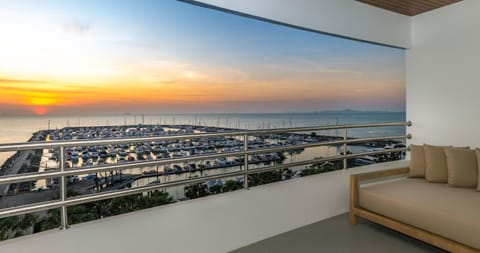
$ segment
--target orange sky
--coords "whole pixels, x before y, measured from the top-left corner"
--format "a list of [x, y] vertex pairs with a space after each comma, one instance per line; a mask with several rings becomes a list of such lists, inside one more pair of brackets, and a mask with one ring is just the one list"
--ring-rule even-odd
[[82, 1], [77, 3], [37, 2], [31, 3], [12, 1], [0, 8], [0, 34], [4, 35], [0, 41], [0, 114], [14, 115], [21, 114], [65, 114], [158, 113], [232, 112], [270, 112], [313, 111], [351, 108], [365, 110], [404, 110], [405, 98], [403, 51], [293, 29], [175, 2], [162, 1], [153, 2], [163, 14], [149, 11], [146, 1], [139, 4], [127, 2], [111, 12], [104, 12], [97, 1]]
[[[216, 80], [194, 80], [190, 77], [179, 80], [166, 82], [142, 81], [137, 80], [127, 81], [118, 81], [110, 83], [99, 83], [95, 85], [73, 85], [43, 81], [0, 79], [0, 91], [3, 95], [2, 103], [31, 109], [33, 113], [41, 115], [51, 112], [64, 112], [66, 108], [73, 108], [94, 106], [123, 109], [119, 112], [128, 112], [129, 107], [149, 106], [157, 108], [163, 113], [162, 107], [167, 104], [172, 105], [179, 104], [185, 106], [191, 106], [191, 111], [195, 113], [197, 105], [219, 104], [230, 101], [247, 103], [258, 101], [274, 101], [286, 103], [293, 101], [306, 101], [317, 100], [330, 101], [333, 97], [337, 100], [347, 100], [356, 101], [359, 95], [366, 99], [379, 100], [378, 93], [394, 102], [399, 92], [404, 92], [400, 89], [393, 89], [382, 82], [375, 83], [369, 80], [369, 87], [373, 87], [377, 91], [373, 94], [366, 89], [352, 89], [350, 81], [335, 78], [316, 81], [298, 80], [281, 80], [274, 82], [260, 82], [252, 80], [233, 84], [232, 82]], [[220, 107], [218, 112], [222, 112]]]

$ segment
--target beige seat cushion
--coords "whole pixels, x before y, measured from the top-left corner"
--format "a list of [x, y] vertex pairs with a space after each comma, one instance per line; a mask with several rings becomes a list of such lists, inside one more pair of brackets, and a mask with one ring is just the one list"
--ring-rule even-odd
[[478, 180], [478, 174], [477, 159], [475, 150], [466, 149], [450, 148], [444, 148], [447, 163], [448, 175], [448, 185], [456, 187], [462, 187], [477, 188]]
[[411, 153], [410, 152], [411, 159], [410, 164], [409, 177], [416, 177], [425, 178], [425, 167], [426, 169], [425, 160], [425, 156], [424, 149], [423, 145], [412, 145], [414, 144], [410, 145], [410, 149]]
[[411, 178], [395, 181], [366, 186], [361, 187], [359, 193], [359, 202], [360, 206], [371, 211], [434, 233], [475, 248], [480, 249], [480, 193], [474, 189], [464, 188], [456, 188], [450, 187], [446, 184], [436, 184], [430, 183], [423, 179]]
[[448, 172], [445, 154], [444, 153], [444, 146], [440, 146], [424, 145], [425, 159], [426, 170], [425, 177], [429, 182], [447, 183], [448, 177]]
[[477, 161], [478, 175], [477, 190], [480, 191], [480, 149], [476, 149]]

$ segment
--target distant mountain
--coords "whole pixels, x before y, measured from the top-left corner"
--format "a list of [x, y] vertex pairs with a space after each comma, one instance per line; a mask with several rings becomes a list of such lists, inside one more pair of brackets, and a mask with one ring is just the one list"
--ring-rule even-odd
[[346, 109], [342, 110], [331, 110], [315, 111], [311, 113], [336, 113], [334, 114], [341, 113], [403, 113], [405, 112], [391, 111], [372, 110], [357, 110], [349, 109]]

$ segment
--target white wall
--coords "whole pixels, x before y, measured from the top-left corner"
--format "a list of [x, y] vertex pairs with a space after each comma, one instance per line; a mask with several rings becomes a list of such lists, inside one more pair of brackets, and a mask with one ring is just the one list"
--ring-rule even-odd
[[480, 147], [480, 0], [466, 0], [461, 2], [413, 17], [412, 22], [412, 47], [408, 50], [406, 59], [407, 67], [407, 119], [412, 121], [414, 125], [409, 130], [413, 136], [411, 143], [449, 144], [462, 146], [466, 145]]
[[18, 253], [33, 252], [64, 253], [67, 248], [69, 253], [100, 252], [133, 252], [152, 253], [156, 252], [183, 253], [199, 252], [224, 253], [263, 239], [348, 211], [348, 172], [343, 170], [322, 175], [318, 175], [256, 187], [246, 191], [242, 190], [146, 210], [79, 225], [64, 231], [53, 231], [0, 243], [0, 252]]
[[263, 18], [319, 31], [348, 37], [406, 48], [410, 47], [410, 17], [387, 11], [357, 2], [353, 0], [195, 0], [198, 2]]

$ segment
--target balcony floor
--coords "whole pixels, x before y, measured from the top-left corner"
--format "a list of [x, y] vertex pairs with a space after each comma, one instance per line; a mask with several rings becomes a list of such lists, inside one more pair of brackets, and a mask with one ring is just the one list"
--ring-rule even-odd
[[315, 252], [346, 253], [344, 252], [367, 253], [385, 252], [394, 253], [396, 252], [401, 253], [407, 252], [411, 253], [430, 252], [437, 252], [441, 253], [446, 252], [376, 224], [361, 219], [357, 226], [350, 225], [348, 219], [348, 214], [343, 214], [328, 219], [287, 232], [252, 244], [231, 252], [232, 253], [269, 253], [296, 252], [300, 253]]

